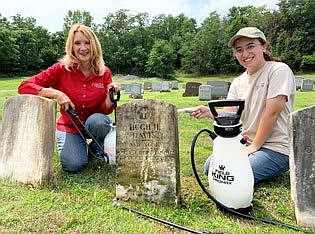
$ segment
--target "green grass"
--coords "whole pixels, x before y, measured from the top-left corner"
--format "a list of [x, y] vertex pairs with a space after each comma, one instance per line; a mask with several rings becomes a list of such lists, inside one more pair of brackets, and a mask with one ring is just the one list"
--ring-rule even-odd
[[[38, 188], [6, 180], [0, 180], [0, 233], [138, 233], [186, 233], [154, 221], [140, 217], [134, 214], [112, 205], [112, 200], [115, 195], [115, 168], [97, 160], [93, 160], [83, 172], [75, 174], [69, 174], [62, 171], [56, 154], [54, 160], [55, 179], [51, 183], [45, 184]], [[205, 196], [199, 187], [194, 177], [190, 163], [190, 145], [195, 134], [202, 128], [212, 129], [212, 122], [208, 120], [196, 120], [184, 113], [180, 113], [178, 117], [179, 134], [181, 195], [182, 201], [177, 207], [161, 206], [144, 202], [125, 202], [124, 205], [177, 224], [201, 231], [223, 231], [229, 233], [298, 233], [292, 230], [259, 222], [249, 221], [225, 214], [216, 209], [215, 204]], [[290, 189], [289, 172], [283, 175], [259, 185], [255, 188], [253, 204], [253, 215], [274, 219], [296, 226], [293, 206], [290, 195]], [[173, 104], [180, 108], [198, 105], [207, 105], [207, 102], [198, 101], [198, 97], [182, 97], [181, 89], [167, 93], [151, 92], [144, 92], [144, 99], [161, 99]], [[210, 152], [211, 142], [204, 135], [197, 144], [196, 161], [201, 175], [204, 160], [205, 160]], [[315, 104], [315, 91], [311, 92], [297, 92], [295, 110]], [[210, 79], [223, 79], [231, 81], [232, 76], [208, 77], [182, 76], [178, 77], [180, 84], [190, 81], [197, 81], [203, 83]], [[0, 83], [0, 90], [15, 90], [23, 78], [1, 78]], [[6, 98], [17, 95], [17, 91], [0, 92], [0, 110], [2, 114], [3, 103]], [[131, 101], [123, 91], [121, 99], [118, 105]], [[315, 74], [305, 74], [304, 76], [315, 80]], [[202, 180], [207, 181], [203, 176]]]

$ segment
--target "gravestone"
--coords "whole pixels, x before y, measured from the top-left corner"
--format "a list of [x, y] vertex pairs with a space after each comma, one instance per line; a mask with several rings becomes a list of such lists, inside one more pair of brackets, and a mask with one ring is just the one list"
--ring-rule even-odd
[[212, 86], [211, 93], [211, 99], [222, 99], [226, 98], [228, 93], [229, 87], [229, 83], [225, 81], [223, 81], [209, 80], [211, 81], [207, 81], [207, 85], [211, 85]]
[[140, 78], [138, 76], [134, 75], [129, 75], [129, 74], [125, 76], [124, 75], [123, 79], [128, 80], [137, 80]]
[[301, 85], [301, 91], [312, 91], [314, 87], [314, 81], [310, 79], [303, 79]]
[[162, 83], [160, 82], [156, 82], [152, 83], [152, 86], [151, 91], [161, 91], [162, 89]]
[[185, 87], [185, 91], [182, 96], [184, 97], [193, 96], [198, 96], [199, 92], [199, 87], [201, 84], [202, 83], [194, 82], [187, 82]]
[[295, 80], [296, 90], [300, 90], [301, 88], [303, 77], [299, 76], [295, 76]]
[[127, 94], [131, 94], [131, 84], [125, 84], [124, 87], [125, 93]]
[[2, 126], [0, 138], [0, 178], [7, 178], [27, 184], [31, 184], [35, 186], [42, 184], [42, 182], [53, 179], [53, 156], [55, 144], [56, 107], [56, 102], [50, 99], [32, 95], [13, 96], [5, 101], [3, 111]]
[[117, 167], [116, 198], [123, 200], [144, 200], [159, 204], [178, 204], [180, 197], [179, 160], [177, 111], [175, 106], [164, 101], [147, 99], [149, 100], [139, 100], [127, 103], [117, 107], [116, 113], [117, 133], [117, 144], [116, 151]]
[[186, 88], [186, 84], [184, 84], [186, 83], [182, 84], [182, 88], [181, 89], [183, 93], [185, 92]]
[[122, 83], [121, 86], [121, 90], [125, 90], [124, 91], [126, 90], [126, 85], [128, 84]]
[[130, 87], [130, 95], [129, 97], [136, 99], [142, 99], [142, 85], [141, 83], [137, 83], [135, 82], [131, 84]]
[[211, 90], [212, 86], [208, 85], [200, 85], [199, 88], [199, 100], [202, 101], [207, 101], [211, 100]]
[[160, 93], [161, 92], [170, 92], [170, 82], [162, 82], [161, 89]]
[[291, 113], [289, 117], [289, 138], [290, 160], [290, 172], [291, 196], [295, 206], [295, 216], [299, 225], [310, 227], [315, 227], [315, 150], [315, 106], [305, 108]]
[[170, 84], [170, 88], [173, 90], [178, 90], [178, 81], [171, 81]]
[[150, 82], [144, 82], [143, 89], [146, 90], [151, 90], [152, 88], [152, 83]]

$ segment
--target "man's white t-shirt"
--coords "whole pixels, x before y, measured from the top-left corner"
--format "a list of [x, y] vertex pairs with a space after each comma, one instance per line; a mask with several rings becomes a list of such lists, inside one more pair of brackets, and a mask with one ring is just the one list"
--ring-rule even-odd
[[254, 138], [256, 133], [262, 116], [264, 112], [267, 99], [275, 98], [279, 95], [284, 95], [287, 97], [287, 101], [277, 121], [276, 125], [270, 135], [265, 142], [262, 147], [270, 149], [284, 154], [289, 155], [288, 142], [288, 116], [290, 112], [292, 112], [295, 96], [295, 79], [292, 71], [285, 63], [271, 61], [267, 61], [265, 65], [253, 75], [249, 76], [246, 72], [234, 79], [230, 87], [227, 99], [245, 99], [245, 107], [241, 119], [243, 123], [243, 134], [248, 136], [251, 142]]

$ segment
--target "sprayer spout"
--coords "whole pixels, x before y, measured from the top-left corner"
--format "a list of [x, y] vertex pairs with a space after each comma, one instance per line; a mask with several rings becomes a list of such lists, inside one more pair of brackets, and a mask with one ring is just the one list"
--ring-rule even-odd
[[213, 141], [217, 136], [214, 132], [210, 131], [208, 131], [209, 135], [210, 136]]

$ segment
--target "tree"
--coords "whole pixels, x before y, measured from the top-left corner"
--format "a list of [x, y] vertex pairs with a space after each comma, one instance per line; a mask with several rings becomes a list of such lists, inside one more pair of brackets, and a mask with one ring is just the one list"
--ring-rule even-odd
[[62, 58], [65, 52], [65, 44], [66, 38], [63, 32], [57, 32], [48, 36], [48, 41], [46, 36], [44, 40], [47, 40], [47, 44], [46, 44], [45, 48], [42, 49], [41, 54], [42, 61], [43, 61], [41, 65], [42, 68], [46, 68], [50, 66], [57, 61], [57, 60]]
[[176, 55], [174, 50], [170, 44], [170, 43], [165, 40], [157, 40], [154, 44], [150, 53], [149, 56], [146, 67], [147, 71], [150, 75], [155, 75], [162, 78], [167, 79], [171, 78], [173, 75], [175, 71], [175, 66]]
[[186, 40], [182, 49], [181, 48], [183, 70], [187, 72], [191, 72], [203, 74], [214, 74], [220, 72], [221, 63], [220, 62], [220, 57], [223, 45], [222, 42], [222, 31], [220, 19], [218, 13], [212, 12], [209, 17], [205, 19], [197, 33], [192, 40]]
[[128, 10], [121, 9], [115, 13], [116, 14], [111, 13], [104, 17], [104, 22], [101, 26], [98, 34], [100, 40], [103, 47], [103, 56], [106, 63], [117, 73], [128, 73], [131, 68], [131, 63], [129, 54], [131, 46], [130, 43], [130, 38], [129, 34], [131, 29], [131, 17], [128, 13]]
[[175, 68], [180, 69], [182, 65], [181, 61], [182, 55], [180, 51], [185, 41], [190, 34], [196, 33], [196, 20], [191, 18], [186, 17], [183, 13], [175, 17], [170, 15], [166, 16], [162, 14], [153, 19], [151, 24], [148, 29], [152, 46], [154, 41], [159, 39], [163, 40], [167, 40], [171, 45], [176, 53], [176, 57]]
[[95, 24], [93, 22], [94, 19], [93, 18], [90, 14], [90, 12], [85, 11], [75, 10], [73, 11], [69, 10], [67, 15], [64, 18], [63, 30], [65, 35], [67, 35], [69, 30], [72, 26], [73, 25], [77, 23], [80, 23], [92, 28], [95, 28]]
[[40, 57], [40, 51], [45, 45], [43, 41], [47, 40], [48, 35], [47, 30], [40, 27], [36, 27], [36, 19], [29, 17], [23, 18], [19, 14], [12, 17], [13, 20], [12, 25], [12, 29], [13, 37], [15, 38], [15, 42], [18, 47], [19, 53], [19, 71], [22, 72], [31, 71], [29, 72], [39, 71], [42, 61]]
[[279, 13], [281, 18], [280, 25], [280, 29], [277, 35], [277, 41], [275, 46], [275, 50], [281, 57], [284, 62], [288, 63], [293, 70], [297, 70], [301, 69], [303, 57], [305, 55], [313, 55], [315, 48], [315, 24], [314, 26], [315, 18], [315, 1], [311, 0], [281, 0], [278, 5], [279, 5]]
[[76, 23], [82, 23], [92, 28], [102, 43], [104, 61], [114, 73], [133, 74], [142, 76], [155, 75], [166, 77], [173, 74], [175, 69], [190, 73], [197, 73], [206, 75], [220, 73], [238, 73], [244, 70], [237, 62], [231, 50], [227, 45], [231, 37], [241, 28], [247, 26], [254, 26], [260, 28], [265, 34], [268, 41], [271, 45], [270, 49], [273, 55], [279, 57], [295, 71], [303, 70], [314, 71], [315, 31], [315, 0], [279, 0], [279, 10], [270, 11], [263, 7], [256, 7], [250, 6], [230, 8], [227, 16], [220, 18], [216, 12], [211, 13], [198, 28], [195, 19], [189, 18], [182, 14], [175, 17], [163, 14], [156, 16], [151, 20], [146, 12], [130, 15], [129, 10], [123, 9], [105, 16], [103, 24], [95, 25], [89, 12], [83, 11], [69, 11], [64, 18], [64, 30], [51, 34], [44, 28], [36, 26], [36, 20], [32, 18], [24, 18], [20, 15], [12, 16], [12, 23], [0, 15], [0, 73], [25, 74], [32, 73], [49, 66], [63, 56], [66, 37], [71, 26]]
[[13, 34], [11, 30], [7, 28], [0, 26], [0, 74], [7, 74], [16, 72], [18, 68], [19, 64], [19, 49], [15, 42]]

